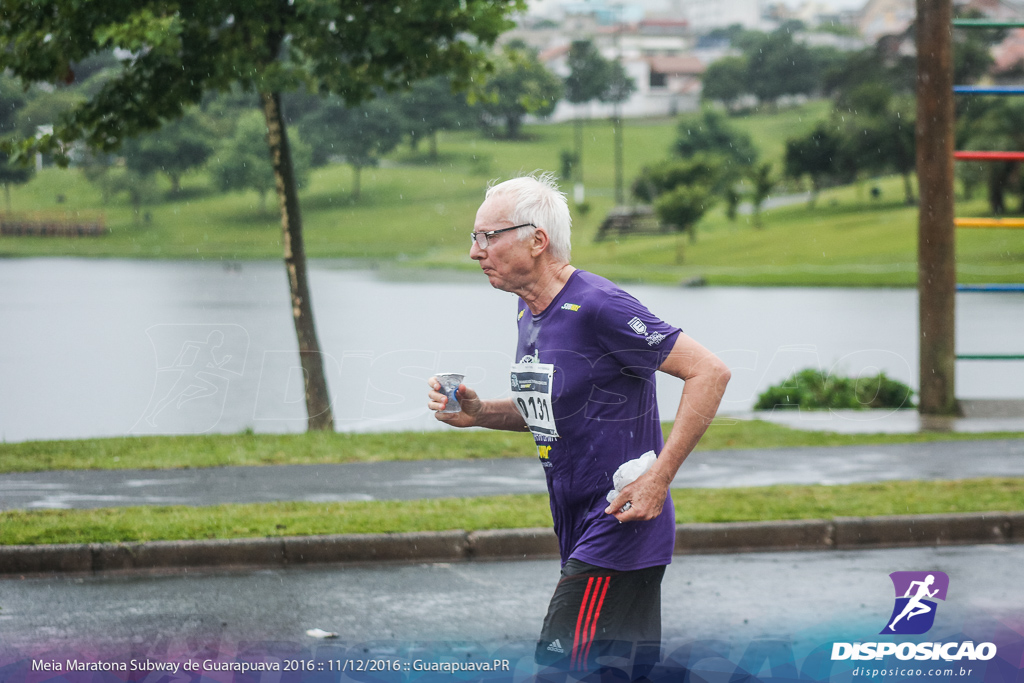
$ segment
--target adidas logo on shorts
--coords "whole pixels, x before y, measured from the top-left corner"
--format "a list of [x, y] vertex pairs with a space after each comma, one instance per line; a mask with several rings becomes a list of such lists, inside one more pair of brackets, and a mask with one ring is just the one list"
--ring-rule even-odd
[[561, 645], [559, 639], [557, 639], [549, 644], [546, 649], [550, 651], [564, 654], [564, 650]]

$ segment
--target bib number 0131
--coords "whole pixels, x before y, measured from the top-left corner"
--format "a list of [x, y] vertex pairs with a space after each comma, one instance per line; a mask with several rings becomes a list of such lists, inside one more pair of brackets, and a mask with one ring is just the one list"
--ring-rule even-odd
[[552, 410], [552, 386], [554, 366], [550, 364], [532, 363], [518, 363], [512, 365], [511, 378], [512, 399], [533, 434], [557, 438], [558, 435]]

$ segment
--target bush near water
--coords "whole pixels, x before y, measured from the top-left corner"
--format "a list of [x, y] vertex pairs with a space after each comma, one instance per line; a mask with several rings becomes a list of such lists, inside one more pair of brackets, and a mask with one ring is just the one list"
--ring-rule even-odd
[[906, 384], [888, 377], [883, 371], [876, 375], [854, 378], [826, 374], [818, 369], [808, 368], [795, 373], [780, 383], [771, 387], [759, 396], [755, 406], [755, 410], [790, 409], [857, 409], [880, 408], [913, 408], [912, 396], [914, 392]]

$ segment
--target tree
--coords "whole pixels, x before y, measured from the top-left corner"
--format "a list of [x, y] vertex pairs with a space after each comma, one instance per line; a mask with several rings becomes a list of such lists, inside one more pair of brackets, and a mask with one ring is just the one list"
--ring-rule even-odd
[[[643, 169], [633, 186], [633, 194], [637, 199], [652, 204], [660, 219], [681, 235], [687, 232], [691, 242], [696, 242], [696, 225], [707, 210], [713, 206], [727, 176], [723, 158], [715, 155], [701, 153], [685, 160], [669, 160]], [[683, 258], [682, 243], [677, 241], [677, 262], [681, 263]]]
[[201, 111], [193, 107], [180, 118], [166, 123], [156, 130], [125, 142], [123, 153], [128, 167], [144, 175], [159, 172], [166, 174], [172, 183], [171, 193], [176, 194], [180, 191], [180, 181], [183, 174], [204, 164], [213, 152], [215, 135], [212, 125]]
[[321, 153], [341, 156], [352, 166], [354, 174], [352, 197], [357, 200], [360, 196], [361, 172], [363, 168], [376, 166], [381, 156], [393, 150], [401, 141], [402, 131], [402, 120], [389, 101], [375, 100], [355, 108], [347, 108], [339, 98], [332, 98], [318, 110], [302, 120], [301, 129], [307, 132], [316, 149]]
[[31, 137], [39, 135], [42, 131], [56, 124], [66, 112], [70, 111], [81, 102], [81, 98], [76, 93], [63, 89], [48, 91], [33, 87], [29, 92], [24, 105], [18, 112], [16, 130], [22, 137]]
[[624, 193], [623, 150], [624, 146], [623, 133], [623, 122], [619, 105], [627, 100], [638, 89], [635, 82], [627, 73], [619, 60], [607, 62], [606, 69], [607, 74], [605, 87], [599, 97], [600, 101], [614, 105], [613, 125], [614, 149], [615, 184], [615, 200], [617, 204], [623, 204], [625, 200]]
[[877, 173], [896, 172], [903, 177], [906, 203], [912, 206], [915, 202], [912, 179], [916, 171], [915, 123], [916, 115], [912, 101], [893, 97], [891, 92], [884, 86], [875, 87], [865, 84], [850, 92], [846, 102], [854, 107], [837, 117], [843, 110], [837, 109], [833, 116], [836, 127], [844, 132], [838, 156], [840, 169], [851, 176], [863, 171]]
[[505, 137], [512, 140], [519, 137], [523, 118], [528, 114], [546, 116], [552, 113], [562, 93], [561, 81], [542, 65], [533, 51], [519, 44], [508, 44], [494, 59], [494, 73], [488, 78], [483, 90], [483, 97], [479, 105], [484, 115], [485, 123], [503, 123], [505, 127]]
[[6, 209], [9, 213], [12, 209], [10, 189], [12, 185], [18, 185], [27, 183], [34, 176], [34, 167], [12, 163], [9, 155], [5, 153], [0, 152], [0, 185], [4, 187]]
[[748, 58], [748, 83], [753, 94], [763, 102], [773, 102], [783, 95], [810, 94], [820, 85], [819, 66], [809, 48], [794, 41], [791, 34], [783, 30], [778, 30], [770, 34], [766, 35], [744, 52]]
[[[991, 48], [1006, 38], [1006, 29], [970, 29], [954, 31], [952, 48], [954, 83], [961, 84], [974, 83], [988, 72], [994, 61]], [[983, 13], [975, 9], [958, 12], [958, 18], [981, 19], [986, 18]]]
[[0, 135], [6, 135], [16, 130], [19, 111], [26, 105], [26, 97], [19, 83], [0, 71]]
[[[219, 191], [255, 190], [260, 197], [260, 213], [266, 212], [266, 195], [275, 188], [274, 170], [264, 148], [267, 132], [265, 118], [257, 111], [250, 111], [239, 117], [233, 136], [223, 141], [212, 157], [210, 163], [210, 174]], [[304, 143], [293, 129], [290, 139], [294, 174], [296, 183], [301, 188], [305, 183], [311, 163], [312, 153], [310, 146]]]
[[[958, 131], [957, 142], [960, 149], [993, 150], [1015, 150], [1024, 149], [1024, 104], [1013, 98], [985, 98], [971, 106], [957, 122]], [[1019, 162], [985, 162], [985, 172], [990, 211], [997, 216], [1006, 212], [1005, 193], [1017, 185]]]
[[98, 153], [87, 149], [73, 155], [72, 160], [73, 165], [81, 170], [85, 178], [91, 183], [95, 184], [101, 190], [101, 201], [105, 206], [109, 201], [113, 192], [112, 174], [116, 161], [112, 153]]
[[70, 67], [73, 78], [73, 88], [85, 97], [92, 97], [101, 89], [106, 82], [117, 75], [121, 68], [121, 63], [112, 50], [94, 54], [79, 62], [72, 63]]
[[580, 109], [602, 95], [606, 87], [606, 79], [609, 74], [606, 61], [590, 40], [575, 40], [570, 45], [568, 56], [569, 75], [564, 79], [565, 99], [577, 107], [577, 115], [574, 122], [575, 163], [574, 168], [574, 180], [579, 183], [583, 182], [582, 164], [583, 154], [583, 129], [584, 117]]
[[598, 96], [598, 100], [604, 103], [620, 104], [628, 100], [637, 90], [637, 85], [634, 79], [627, 74], [621, 63], [617, 60], [608, 60], [606, 64], [605, 80], [604, 87]]
[[710, 108], [704, 108], [700, 114], [688, 115], [680, 118], [677, 128], [678, 134], [674, 150], [680, 158], [687, 159], [703, 154], [716, 155], [720, 164], [720, 176], [717, 180], [715, 190], [717, 194], [725, 197], [727, 218], [734, 221], [740, 198], [740, 193], [736, 186], [757, 160], [758, 153], [749, 135], [730, 126], [724, 115]]
[[412, 150], [417, 151], [420, 142], [425, 139], [429, 140], [429, 158], [436, 161], [438, 153], [437, 140], [439, 131], [456, 129], [469, 126], [474, 118], [464, 93], [454, 92], [450, 78], [440, 76], [414, 82], [409, 90], [395, 98], [398, 113], [402, 116], [401, 128], [409, 137], [409, 143]]
[[256, 0], [241, 4], [227, 0], [141, 0], [128, 4], [115, 0], [69, 3], [58, 0], [5, 0], [0, 20], [0, 69], [8, 69], [26, 81], [66, 82], [72, 74], [70, 64], [111, 48], [124, 55], [121, 71], [88, 100], [76, 106], [49, 135], [21, 141], [16, 149], [19, 156], [39, 150], [57, 153], [64, 164], [67, 145], [79, 139], [104, 152], [116, 149], [124, 139], [158, 127], [163, 121], [180, 117], [188, 106], [199, 103], [207, 91], [237, 88], [258, 93], [268, 127], [267, 139], [282, 216], [282, 241], [300, 357], [305, 377], [309, 429], [333, 429], [333, 415], [312, 313], [299, 202], [286, 126], [281, 109], [281, 93], [304, 83], [313, 91], [337, 93], [353, 104], [371, 97], [381, 87], [396, 88], [434, 74], [451, 73], [457, 86], [465, 86], [482, 61], [477, 45], [492, 43], [509, 24], [505, 14], [522, 4], [487, 0], [459, 0], [372, 2], [294, 2], [283, 0]]
[[773, 165], [769, 162], [765, 162], [754, 167], [750, 173], [750, 178], [753, 188], [751, 194], [751, 198], [754, 220], [754, 227], [758, 229], [763, 228], [762, 215], [762, 206], [778, 181], [773, 172]]
[[725, 116], [710, 108], [704, 108], [699, 115], [690, 115], [681, 117], [677, 126], [677, 137], [675, 145], [676, 154], [685, 159], [701, 152], [714, 153], [726, 158], [736, 174], [751, 166], [757, 161], [758, 152], [752, 141], [750, 135], [729, 125]]
[[848, 89], [843, 89], [837, 96], [834, 109], [837, 113], [857, 115], [862, 114], [872, 116], [884, 115], [888, 110], [894, 95], [892, 89], [884, 83], [876, 82], [858, 84]]
[[[11, 78], [0, 72], [0, 136], [8, 135], [16, 130], [19, 112], [25, 105], [25, 97], [17, 83]], [[0, 152], [0, 183], [4, 189], [7, 212], [11, 211], [11, 203], [10, 186], [27, 183], [31, 179], [34, 169], [23, 164], [12, 164], [8, 154]]]
[[902, 176], [904, 182], [905, 200], [908, 205], [916, 204], [911, 179], [916, 173], [916, 112], [913, 101], [908, 101], [901, 103], [897, 103], [888, 111], [884, 122], [890, 168]]
[[132, 206], [135, 222], [149, 222], [149, 216], [148, 212], [144, 215], [142, 209], [144, 205], [154, 202], [158, 195], [158, 189], [153, 173], [143, 173], [125, 166], [111, 168], [98, 179], [102, 185], [102, 190], [106, 197], [112, 197], [122, 193], [126, 193]]
[[729, 56], [720, 59], [710, 64], [703, 75], [701, 97], [707, 101], [721, 101], [730, 109], [734, 108], [738, 100], [745, 95], [752, 92], [747, 79], [748, 66], [748, 58], [744, 56]]
[[823, 186], [838, 175], [840, 170], [839, 162], [842, 140], [829, 124], [820, 121], [807, 136], [786, 140], [785, 171], [786, 175], [797, 179], [805, 175], [810, 176], [812, 189], [809, 206], [813, 207], [820, 191]]
[[858, 110], [861, 103], [869, 103], [879, 97], [889, 98], [903, 86], [885, 64], [877, 49], [868, 48], [863, 50], [847, 53], [844, 59], [825, 69], [822, 78], [822, 89], [824, 93], [835, 98], [835, 107], [846, 112]]

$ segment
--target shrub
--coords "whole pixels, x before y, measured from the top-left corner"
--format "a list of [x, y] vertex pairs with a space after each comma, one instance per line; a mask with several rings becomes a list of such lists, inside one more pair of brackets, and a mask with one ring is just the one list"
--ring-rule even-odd
[[876, 375], [856, 378], [828, 375], [817, 369], [805, 369], [795, 373], [784, 381], [771, 387], [759, 396], [755, 406], [755, 410], [790, 409], [855, 409], [878, 408], [913, 408], [912, 397], [914, 392], [906, 385], [888, 377], [883, 371]]

